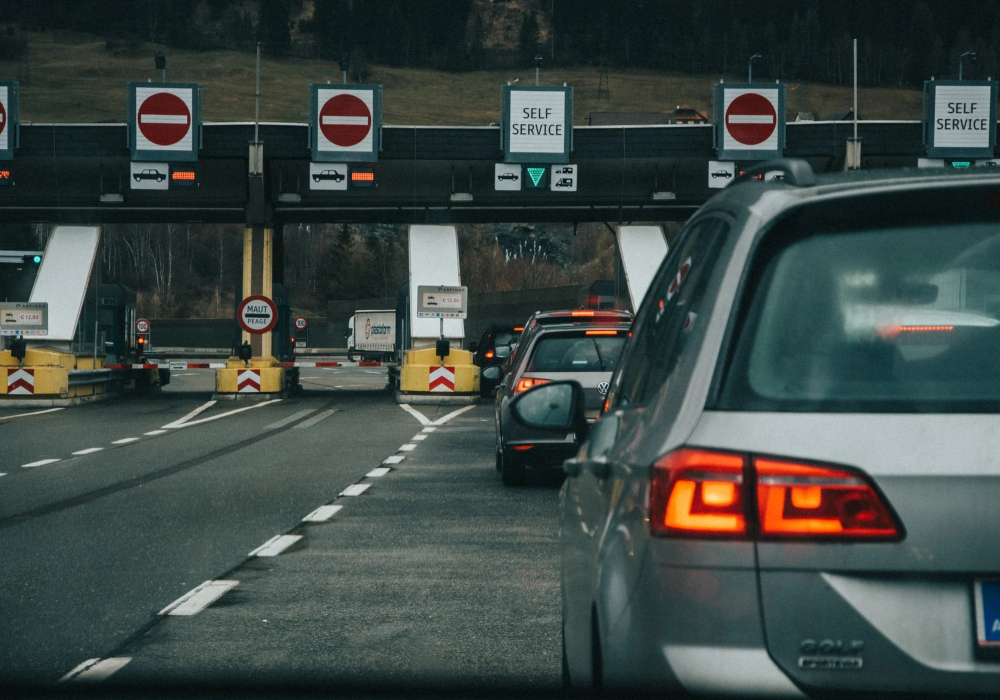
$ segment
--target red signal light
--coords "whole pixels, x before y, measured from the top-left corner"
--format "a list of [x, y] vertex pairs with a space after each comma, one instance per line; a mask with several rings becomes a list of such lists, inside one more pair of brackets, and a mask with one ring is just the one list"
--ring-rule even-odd
[[532, 388], [550, 382], [546, 379], [534, 378], [524, 378], [517, 382], [514, 393], [518, 393], [526, 391]]
[[171, 179], [174, 181], [183, 181], [192, 182], [196, 180], [196, 175], [194, 171], [171, 171]]
[[353, 171], [350, 173], [351, 181], [354, 182], [374, 182], [374, 172], [370, 171]]

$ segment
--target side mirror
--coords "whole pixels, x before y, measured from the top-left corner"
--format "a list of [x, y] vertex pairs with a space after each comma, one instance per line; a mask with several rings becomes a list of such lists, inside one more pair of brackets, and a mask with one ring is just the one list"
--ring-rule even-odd
[[511, 405], [512, 416], [524, 426], [534, 429], [557, 433], [574, 432], [578, 443], [585, 439], [589, 427], [586, 419], [584, 391], [579, 383], [574, 381], [560, 381], [540, 385], [516, 397]]
[[499, 359], [504, 359], [510, 357], [512, 350], [511, 345], [499, 345], [494, 348], [495, 357]]
[[475, 353], [478, 351], [478, 341], [471, 341], [468, 345], [468, 349], [470, 352]]
[[481, 395], [488, 396], [495, 394], [497, 387], [503, 376], [503, 372], [499, 366], [494, 365], [483, 369], [481, 373], [480, 390]]
[[503, 372], [499, 366], [494, 365], [482, 370], [481, 377], [488, 380], [498, 382], [502, 378]]

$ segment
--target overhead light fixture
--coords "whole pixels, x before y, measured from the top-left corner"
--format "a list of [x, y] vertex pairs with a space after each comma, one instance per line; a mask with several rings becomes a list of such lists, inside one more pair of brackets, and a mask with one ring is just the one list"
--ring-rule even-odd
[[100, 203], [123, 203], [124, 199], [123, 195], [118, 193], [108, 193], [100, 195]]
[[450, 196], [450, 201], [455, 202], [469, 202], [473, 201], [473, 196], [471, 193], [459, 192], [457, 193], [452, 193]]
[[278, 196], [278, 203], [291, 203], [296, 204], [301, 202], [302, 198], [300, 194], [296, 193], [280, 193]]
[[655, 201], [676, 200], [676, 193], [669, 191], [661, 191], [653, 193], [652, 198]]

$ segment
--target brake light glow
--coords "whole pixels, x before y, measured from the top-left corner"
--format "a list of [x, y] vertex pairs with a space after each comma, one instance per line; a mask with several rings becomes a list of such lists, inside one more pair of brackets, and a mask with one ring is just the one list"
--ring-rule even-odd
[[518, 393], [526, 391], [533, 387], [548, 383], [550, 380], [537, 378], [523, 378], [517, 382], [514, 393]]
[[571, 312], [571, 317], [593, 317], [596, 313], [592, 310], [576, 310]]
[[492, 350], [487, 350], [485, 353], [485, 358], [488, 359], [493, 359], [495, 355], [494, 351]]
[[849, 471], [841, 469], [756, 458], [754, 464], [757, 476], [757, 494], [761, 536], [787, 537], [839, 537], [873, 539], [896, 539], [900, 534], [894, 518], [874, 488], [863, 478]]
[[[682, 447], [658, 460], [653, 467], [649, 512], [652, 534], [672, 536], [717, 536], [733, 538], [862, 540], [866, 541], [897, 540], [902, 537], [902, 528], [881, 496], [864, 476], [847, 469], [754, 457], [748, 463], [742, 455]], [[756, 492], [756, 504], [750, 495]]]
[[589, 330], [585, 331], [585, 336], [613, 336], [617, 335], [618, 331], [614, 330]]
[[534, 448], [534, 445], [516, 445], [512, 448], [517, 451], [526, 451], [530, 450]]
[[921, 333], [950, 332], [954, 330], [954, 326], [948, 325], [909, 325], [907, 326], [893, 326], [880, 328], [878, 332], [883, 338], [892, 339], [896, 338], [900, 333]]
[[658, 534], [745, 535], [747, 528], [743, 499], [743, 483], [744, 461], [743, 456], [690, 449], [681, 449], [667, 455], [655, 464], [650, 505], [651, 529]]
[[513, 330], [515, 332], [521, 332], [525, 329], [524, 328], [523, 326], [519, 327], [514, 327]]

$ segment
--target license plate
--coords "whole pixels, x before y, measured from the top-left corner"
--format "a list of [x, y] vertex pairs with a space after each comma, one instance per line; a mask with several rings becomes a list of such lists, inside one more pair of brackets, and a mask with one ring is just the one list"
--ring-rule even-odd
[[1000, 580], [986, 580], [976, 579], [974, 583], [974, 593], [976, 612], [977, 642], [980, 648], [1000, 648]]

